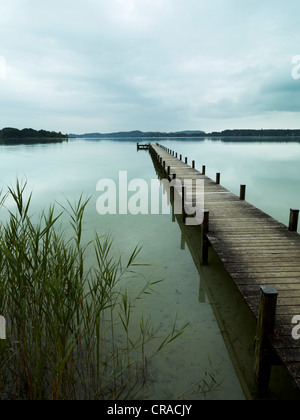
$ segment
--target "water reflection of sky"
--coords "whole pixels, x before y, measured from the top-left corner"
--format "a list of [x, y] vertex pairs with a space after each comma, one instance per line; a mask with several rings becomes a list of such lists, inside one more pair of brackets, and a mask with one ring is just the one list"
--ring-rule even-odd
[[[55, 201], [65, 202], [65, 195], [73, 202], [82, 194], [92, 197], [87, 209], [84, 227], [84, 239], [91, 239], [95, 230], [101, 234], [109, 231], [116, 238], [115, 249], [127, 258], [138, 243], [143, 246], [141, 261], [151, 265], [143, 273], [153, 280], [166, 279], [157, 288], [157, 293], [143, 301], [136, 310], [150, 314], [154, 323], [162, 328], [162, 333], [167, 332], [177, 314], [180, 326], [190, 321], [188, 333], [182, 342], [171, 347], [169, 352], [153, 363], [152, 374], [155, 379], [151, 389], [155, 397], [173, 398], [198, 381], [204, 371], [209, 370], [209, 357], [212, 364], [220, 367], [220, 380], [224, 380], [221, 391], [207, 398], [243, 398], [243, 394], [225, 346], [213, 312], [208, 301], [199, 303], [199, 275], [188, 249], [181, 250], [181, 232], [176, 223], [171, 223], [171, 216], [99, 216], [96, 211], [96, 201], [99, 195], [96, 191], [97, 182], [102, 178], [110, 178], [118, 182], [119, 170], [128, 170], [128, 179], [143, 178], [148, 181], [156, 176], [149, 153], [136, 151], [136, 144], [132, 142], [92, 141], [78, 140], [67, 143], [51, 145], [0, 147], [1, 186], [14, 184], [17, 176], [27, 178], [29, 191], [34, 191], [32, 212], [37, 212]], [[247, 184], [247, 200], [283, 221], [287, 218], [290, 207], [300, 207], [299, 187], [300, 183], [299, 163], [300, 159], [300, 144], [236, 144], [207, 141], [203, 142], [178, 142], [164, 141], [166, 146], [196, 161], [198, 168], [207, 165], [207, 175], [214, 178], [216, 172], [221, 172], [221, 183], [227, 188], [238, 194], [241, 182]], [[140, 286], [133, 281], [128, 283], [133, 290]], [[88, 261], [92, 262], [92, 257], [87, 255]]]

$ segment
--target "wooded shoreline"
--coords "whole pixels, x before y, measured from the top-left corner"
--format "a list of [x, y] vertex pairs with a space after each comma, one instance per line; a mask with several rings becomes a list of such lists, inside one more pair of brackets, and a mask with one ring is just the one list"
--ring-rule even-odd
[[68, 135], [60, 132], [41, 130], [34, 130], [30, 128], [26, 128], [21, 130], [14, 128], [5, 128], [0, 131], [0, 144], [9, 144], [14, 143], [12, 144], [25, 143], [37, 143], [60, 142], [68, 140]]

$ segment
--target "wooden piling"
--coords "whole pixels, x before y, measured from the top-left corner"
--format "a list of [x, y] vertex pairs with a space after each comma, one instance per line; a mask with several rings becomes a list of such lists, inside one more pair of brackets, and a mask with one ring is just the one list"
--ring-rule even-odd
[[195, 160], [193, 160], [192, 163], [192, 168], [195, 169]]
[[297, 232], [298, 228], [299, 212], [299, 210], [295, 209], [291, 209], [290, 212], [289, 230], [289, 231], [293, 232]]
[[185, 203], [186, 199], [186, 186], [182, 185], [182, 215], [183, 223], [187, 222], [186, 221]]
[[241, 185], [240, 188], [240, 200], [244, 201], [246, 196], [246, 185]]
[[202, 167], [202, 175], [205, 175], [206, 173], [206, 167], [204, 164]]
[[203, 228], [203, 233], [206, 234], [209, 232], [209, 210], [204, 210]]
[[257, 326], [257, 334], [255, 340], [255, 378], [259, 387], [267, 389], [268, 387], [271, 375], [272, 361], [271, 347], [270, 345], [269, 338], [274, 332], [275, 323], [278, 292], [273, 286], [263, 286], [260, 288], [261, 294], [259, 312]]
[[216, 184], [220, 185], [218, 184], [220, 184], [220, 179], [221, 175], [222, 174], [218, 173], [216, 175]]
[[204, 210], [204, 217], [201, 229], [201, 261], [200, 261], [202, 265], [207, 265], [208, 263], [208, 256], [209, 242], [206, 235], [209, 231], [209, 210]]
[[[171, 202], [174, 202], [175, 196], [175, 190], [174, 183], [171, 183], [170, 186], [170, 194]], [[172, 220], [174, 219], [175, 222], [175, 214], [174, 209], [175, 205], [173, 205], [172, 208]], [[177, 174], [175, 173], [173, 173], [172, 176], [168, 177], [174, 180], [176, 180], [177, 176]]]

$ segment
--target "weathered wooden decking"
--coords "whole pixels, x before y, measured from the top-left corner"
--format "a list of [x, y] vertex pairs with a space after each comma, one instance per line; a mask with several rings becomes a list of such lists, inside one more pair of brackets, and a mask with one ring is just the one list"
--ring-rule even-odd
[[[300, 391], [300, 340], [293, 339], [292, 331], [295, 326], [292, 322], [293, 317], [300, 314], [300, 235], [295, 232], [290, 232], [287, 227], [226, 189], [219, 184], [219, 175], [214, 181], [187, 164], [181, 155], [177, 159], [175, 154], [158, 145], [151, 145], [150, 151], [165, 169], [166, 173], [174, 174], [182, 181], [189, 179], [204, 179], [204, 185], [205, 209], [209, 210], [209, 229], [206, 235], [245, 300], [257, 319], [259, 310], [261, 286], [274, 286], [279, 293], [278, 298], [274, 333], [269, 339], [276, 358], [276, 362], [284, 365], [294, 381], [296, 386]], [[187, 191], [187, 201], [191, 201], [196, 191]], [[201, 170], [205, 173], [205, 167]]]

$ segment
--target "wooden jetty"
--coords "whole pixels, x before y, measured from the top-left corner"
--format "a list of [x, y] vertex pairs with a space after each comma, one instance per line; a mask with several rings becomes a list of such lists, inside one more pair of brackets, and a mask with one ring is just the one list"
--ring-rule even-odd
[[149, 150], [150, 146], [150, 144], [143, 144], [137, 143], [137, 150]]
[[[286, 368], [299, 392], [300, 390], [300, 339], [292, 335], [300, 321], [300, 236], [297, 232], [299, 210], [291, 210], [289, 227], [284, 225], [246, 201], [246, 186], [241, 185], [240, 196], [235, 195], [221, 185], [221, 174], [216, 174], [216, 179], [212, 180], [205, 175], [206, 167], [202, 165], [202, 172], [196, 170], [195, 160], [188, 164], [188, 159], [160, 145], [149, 145], [151, 156], [156, 160], [170, 180], [176, 177], [182, 181], [184, 190], [182, 194], [184, 202], [192, 202], [199, 193], [195, 188], [189, 191], [184, 187], [185, 181], [199, 179], [204, 180], [204, 199], [205, 203], [204, 220], [200, 232], [202, 244], [199, 257], [201, 264], [207, 264], [209, 260], [208, 247], [212, 246], [244, 299], [252, 311], [257, 321], [257, 332], [254, 342], [254, 355], [255, 375], [258, 387], [267, 388], [270, 378], [272, 365], [281, 364]], [[297, 332], [300, 334], [300, 324]]]

